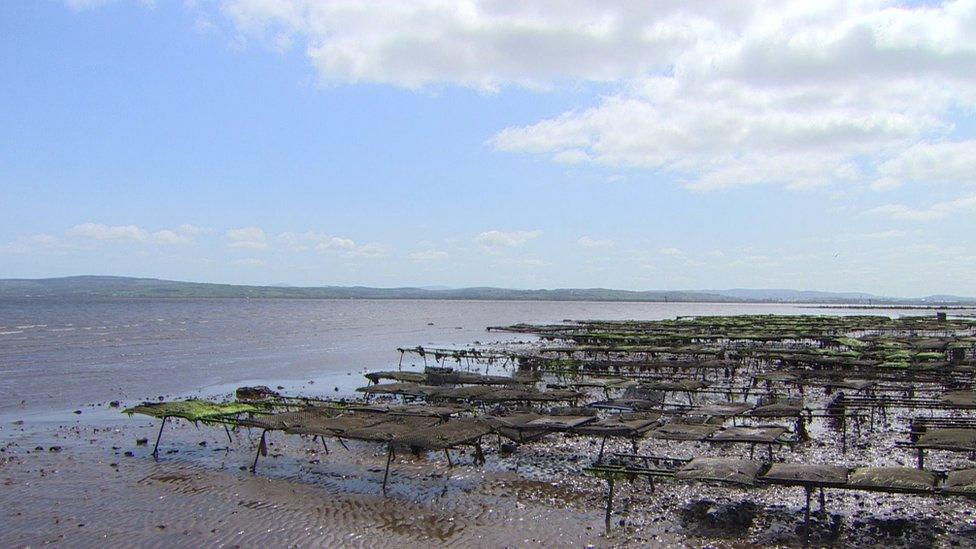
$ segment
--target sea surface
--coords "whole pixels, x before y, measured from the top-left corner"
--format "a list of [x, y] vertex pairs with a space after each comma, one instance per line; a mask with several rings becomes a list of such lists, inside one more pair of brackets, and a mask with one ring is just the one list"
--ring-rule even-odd
[[[0, 300], [0, 419], [104, 405], [114, 399], [126, 403], [163, 396], [220, 395], [242, 384], [264, 384], [313, 395], [352, 396], [354, 388], [363, 385], [362, 371], [396, 367], [400, 358], [397, 347], [434, 346], [452, 347], [530, 339], [527, 335], [486, 332], [486, 327], [524, 322], [549, 323], [570, 319], [664, 319], [681, 315], [776, 314], [865, 314], [864, 309], [814, 308], [792, 305], [754, 304], [489, 301], [233, 299], [139, 299], [61, 300]], [[924, 314], [918, 311], [877, 309], [876, 314]]]

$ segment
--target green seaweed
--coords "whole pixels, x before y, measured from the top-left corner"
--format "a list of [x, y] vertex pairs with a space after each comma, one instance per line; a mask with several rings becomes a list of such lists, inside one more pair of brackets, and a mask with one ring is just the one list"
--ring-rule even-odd
[[217, 403], [198, 399], [191, 399], [187, 400], [154, 403], [147, 402], [124, 410], [121, 412], [129, 415], [138, 414], [159, 418], [168, 417], [176, 417], [195, 422], [206, 422], [243, 413], [254, 413], [261, 412], [262, 408], [251, 404], [236, 402]]

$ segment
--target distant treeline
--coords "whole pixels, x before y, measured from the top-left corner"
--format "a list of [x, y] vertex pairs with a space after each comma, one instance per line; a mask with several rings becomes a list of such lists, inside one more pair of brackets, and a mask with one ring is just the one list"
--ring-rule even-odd
[[344, 287], [335, 286], [313, 287], [257, 286], [184, 282], [156, 279], [104, 276], [77, 276], [51, 279], [0, 279], [0, 298], [284, 298], [307, 299], [412, 299], [577, 301], [660, 302], [735, 302], [772, 303], [837, 303], [867, 305], [895, 305], [976, 304], [976, 299], [953, 296], [934, 296], [919, 298], [892, 298], [860, 293], [841, 293], [782, 290], [631, 291], [597, 288], [581, 289], [521, 290], [487, 287], [453, 289]]

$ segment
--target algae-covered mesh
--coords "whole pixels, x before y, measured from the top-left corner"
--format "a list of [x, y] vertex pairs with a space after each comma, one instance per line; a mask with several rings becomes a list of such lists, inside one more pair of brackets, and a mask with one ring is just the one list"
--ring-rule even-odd
[[920, 435], [917, 442], [917, 446], [934, 449], [945, 448], [943, 449], [976, 451], [976, 429], [956, 428], [941, 428], [929, 430]]
[[945, 490], [966, 493], [976, 494], [976, 469], [966, 469], [948, 472], [944, 486]]
[[333, 408], [317, 407], [313, 406], [296, 411], [278, 413], [260, 416], [246, 421], [242, 424], [250, 426], [272, 430], [292, 431], [305, 429], [319, 421], [332, 418], [339, 414], [339, 410]]
[[171, 417], [183, 418], [192, 421], [203, 421], [232, 416], [239, 414], [260, 412], [264, 409], [252, 404], [237, 402], [217, 403], [195, 399], [190, 400], [154, 403], [145, 403], [123, 410], [127, 415], [140, 414], [158, 418]]
[[940, 399], [944, 402], [956, 405], [967, 406], [976, 406], [976, 391], [964, 390], [958, 391], [951, 391], [943, 395]]
[[797, 416], [801, 414], [803, 410], [803, 406], [801, 402], [793, 401], [780, 401], [758, 406], [749, 411], [747, 415], [758, 417], [786, 417]]
[[472, 419], [456, 419], [403, 434], [393, 441], [399, 444], [411, 447], [432, 450], [451, 448], [463, 444], [472, 442], [491, 432], [491, 428], [483, 421]]
[[650, 433], [650, 437], [658, 439], [686, 441], [698, 441], [703, 440], [717, 431], [719, 427], [715, 425], [692, 425], [672, 423], [660, 427]]
[[675, 473], [676, 478], [680, 480], [717, 481], [746, 485], [754, 485], [763, 466], [761, 462], [744, 459], [704, 457], [693, 459]]
[[385, 421], [369, 426], [349, 430], [344, 433], [345, 438], [378, 442], [387, 442], [394, 441], [398, 438], [432, 426], [438, 423], [439, 419], [426, 417], [405, 417], [389, 418]]
[[768, 471], [763, 475], [763, 480], [803, 483], [841, 485], [846, 484], [848, 480], [849, 468], [831, 465], [807, 465], [778, 463], [772, 465]]
[[328, 436], [340, 436], [351, 430], [369, 427], [386, 421], [390, 418], [386, 414], [372, 413], [347, 413], [334, 417], [319, 417], [309, 418], [307, 422], [289, 427], [287, 431], [295, 434]]
[[849, 484], [856, 487], [895, 490], [932, 490], [936, 484], [937, 478], [932, 472], [906, 467], [860, 467], [851, 473], [848, 480]]
[[719, 442], [730, 442], [759, 443], [772, 444], [780, 441], [782, 436], [787, 433], [787, 429], [780, 426], [758, 426], [756, 427], [728, 427], [712, 435], [708, 440]]
[[754, 405], [747, 403], [717, 402], [711, 402], [702, 406], [695, 411], [702, 415], [720, 417], [730, 417], [742, 414], [753, 409]]
[[637, 436], [642, 434], [657, 425], [660, 415], [658, 414], [642, 418], [637, 418], [627, 419], [620, 416], [625, 414], [619, 414], [605, 418], [601, 418], [595, 421], [574, 428], [572, 432], [585, 435], [602, 436]]

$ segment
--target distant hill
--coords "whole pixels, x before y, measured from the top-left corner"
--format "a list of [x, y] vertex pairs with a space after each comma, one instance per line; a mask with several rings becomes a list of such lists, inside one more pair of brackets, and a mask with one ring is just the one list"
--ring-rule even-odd
[[803, 291], [787, 289], [771, 289], [767, 290], [747, 289], [730, 289], [728, 290], [705, 290], [708, 292], [712, 292], [731, 297], [748, 301], [761, 301], [772, 300], [790, 302], [819, 302], [823, 300], [838, 300], [862, 302], [887, 298], [865, 293], [849, 292], [838, 293], [815, 291]]
[[576, 301], [681, 302], [836, 303], [872, 305], [887, 304], [912, 305], [954, 304], [975, 305], [976, 299], [956, 296], [934, 296], [914, 298], [894, 298], [862, 293], [839, 293], [777, 289], [773, 290], [742, 289], [691, 291], [635, 291], [598, 288], [579, 289], [521, 290], [487, 287], [459, 288], [414, 287], [386, 288], [325, 286], [321, 287], [296, 287], [284, 285], [258, 286], [185, 282], [156, 279], [107, 276], [76, 276], [50, 279], [0, 279], [0, 298], [108, 298], [286, 298], [309, 299], [422, 299]]

